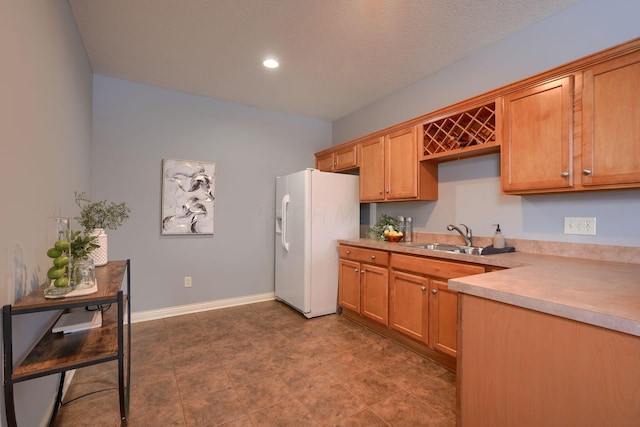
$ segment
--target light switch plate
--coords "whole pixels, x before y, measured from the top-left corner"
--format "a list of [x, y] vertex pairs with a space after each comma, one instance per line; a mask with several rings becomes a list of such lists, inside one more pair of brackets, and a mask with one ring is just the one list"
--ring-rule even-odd
[[564, 217], [564, 234], [594, 235], [596, 235], [596, 217]]

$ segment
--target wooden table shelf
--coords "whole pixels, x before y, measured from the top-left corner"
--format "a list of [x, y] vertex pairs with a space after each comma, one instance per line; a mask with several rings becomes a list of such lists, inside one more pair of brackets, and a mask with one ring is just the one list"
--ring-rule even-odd
[[[13, 305], [4, 305], [3, 310], [4, 391], [7, 421], [9, 426], [16, 426], [13, 387], [15, 383], [54, 374], [60, 374], [60, 381], [56, 403], [49, 424], [53, 425], [62, 397], [64, 378], [67, 371], [110, 361], [118, 360], [119, 393], [121, 426], [126, 426], [129, 408], [130, 350], [130, 302], [128, 298], [130, 287], [130, 260], [109, 262], [104, 266], [96, 268], [98, 292], [87, 296], [53, 299], [44, 298], [44, 285]], [[14, 364], [12, 338], [12, 316], [45, 311], [61, 311], [79, 307], [96, 307], [108, 305], [109, 309], [103, 309], [102, 327], [70, 334], [52, 333], [50, 325], [33, 348], [20, 363]], [[126, 296], [121, 288], [126, 274]], [[125, 305], [127, 319], [125, 324]]]

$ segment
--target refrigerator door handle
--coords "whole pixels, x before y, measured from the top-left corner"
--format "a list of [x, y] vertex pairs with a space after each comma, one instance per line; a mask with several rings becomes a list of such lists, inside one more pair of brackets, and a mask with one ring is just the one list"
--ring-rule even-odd
[[287, 239], [287, 212], [290, 198], [288, 193], [283, 196], [281, 204], [282, 212], [282, 223], [281, 244], [283, 249], [288, 252], [289, 250], [289, 243]]

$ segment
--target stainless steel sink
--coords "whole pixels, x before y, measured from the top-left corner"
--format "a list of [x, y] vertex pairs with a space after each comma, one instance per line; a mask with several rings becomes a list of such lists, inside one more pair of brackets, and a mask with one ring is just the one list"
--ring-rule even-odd
[[469, 246], [438, 243], [429, 243], [427, 244], [423, 244], [407, 245], [410, 247], [437, 251], [453, 253], [462, 253], [474, 255], [482, 255], [482, 247]]

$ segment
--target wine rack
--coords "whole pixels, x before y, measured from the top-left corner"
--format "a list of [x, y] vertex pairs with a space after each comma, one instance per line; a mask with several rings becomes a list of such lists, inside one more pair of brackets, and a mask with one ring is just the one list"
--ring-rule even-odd
[[489, 148], [498, 150], [498, 145], [496, 141], [496, 126], [495, 103], [493, 102], [463, 112], [423, 124], [423, 150], [421, 160], [428, 160], [433, 159], [446, 160], [450, 157], [461, 157], [465, 153], [471, 153]]

